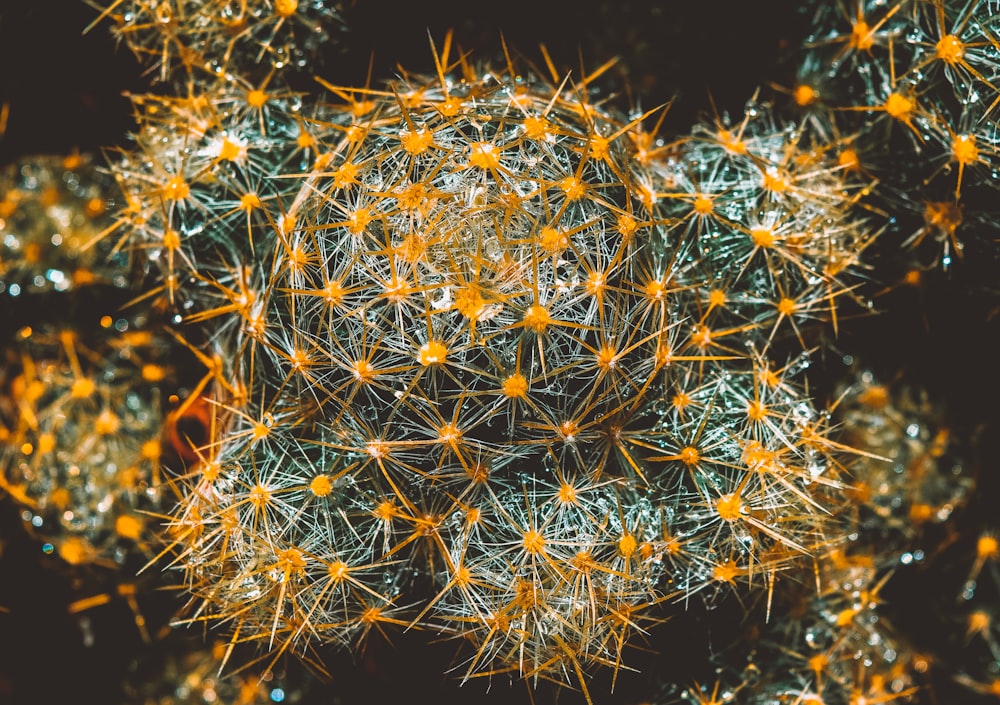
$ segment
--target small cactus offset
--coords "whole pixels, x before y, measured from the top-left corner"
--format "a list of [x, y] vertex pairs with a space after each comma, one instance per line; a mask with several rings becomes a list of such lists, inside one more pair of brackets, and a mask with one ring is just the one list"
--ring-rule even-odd
[[[130, 543], [149, 546], [143, 513], [157, 507], [157, 481], [161, 472], [162, 382], [171, 372], [162, 359], [166, 351], [148, 331], [111, 331], [96, 349], [87, 347], [73, 329], [50, 333], [24, 328], [17, 334], [21, 340], [6, 363], [12, 378], [4, 381], [10, 392], [5, 412], [4, 475], [0, 479], [5, 490], [32, 510], [31, 524], [55, 545], [61, 557], [71, 564], [105, 561], [123, 563]], [[125, 329], [126, 320], [120, 318], [119, 327]]]

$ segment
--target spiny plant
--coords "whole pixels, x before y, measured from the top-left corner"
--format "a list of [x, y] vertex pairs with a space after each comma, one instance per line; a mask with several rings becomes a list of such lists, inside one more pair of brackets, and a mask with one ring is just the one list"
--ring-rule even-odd
[[861, 457], [850, 468], [852, 480], [849, 496], [856, 505], [858, 525], [871, 537], [878, 536], [882, 550], [912, 544], [924, 525], [945, 522], [952, 513], [966, 504], [975, 484], [959, 453], [961, 444], [956, 442], [939, 409], [934, 406], [925, 391], [896, 382], [891, 384], [882, 382], [869, 370], [858, 372], [852, 383], [843, 387], [838, 397], [839, 412], [843, 440], [880, 458]]
[[852, 705], [865, 702], [896, 703], [910, 702], [931, 663], [927, 656], [913, 650], [885, 618], [882, 592], [892, 571], [868, 548], [841, 546], [818, 558], [815, 573], [776, 598], [771, 621], [757, 633], [748, 634], [747, 643], [728, 652], [729, 661], [717, 669], [723, 675], [713, 682], [693, 686], [683, 693], [680, 700], [701, 705], [729, 703], [760, 705], [790, 702], [814, 705]]
[[314, 59], [318, 48], [330, 41], [330, 33], [342, 28], [340, 4], [323, 0], [138, 0], [114, 0], [109, 3], [85, 0], [101, 13], [93, 24], [110, 18], [114, 36], [152, 68], [159, 68], [159, 79], [165, 82], [178, 67], [187, 72], [206, 70], [222, 74], [236, 61], [246, 74], [259, 67], [258, 73], [265, 75], [290, 67], [304, 68], [310, 59]]
[[[933, 536], [969, 499], [973, 483], [961, 457], [963, 440], [950, 437], [939, 411], [921, 390], [898, 382], [882, 383], [869, 370], [855, 369], [836, 392], [829, 411], [833, 422], [843, 427], [841, 438], [853, 444], [857, 453], [846, 469], [847, 492], [829, 495], [826, 506], [833, 514], [830, 544], [817, 554], [813, 569], [783, 582], [777, 590], [767, 625], [749, 624], [746, 642], [728, 650], [718, 661], [723, 676], [717, 682], [690, 687], [683, 698], [694, 703], [783, 703], [845, 704], [907, 702], [928, 683], [928, 672], [948, 668], [949, 657], [916, 647], [901, 623], [893, 623], [891, 598], [897, 574], [929, 564], [943, 548]], [[982, 690], [982, 681], [969, 684]]]
[[996, 527], [981, 529], [974, 542], [966, 539], [961, 547], [964, 560], [969, 569], [957, 598], [962, 607], [952, 619], [948, 646], [955, 650], [948, 654], [947, 662], [962, 664], [954, 668], [955, 679], [974, 692], [997, 697], [1000, 693], [1000, 628], [997, 623], [995, 607], [1000, 589], [1000, 541]]
[[693, 263], [712, 284], [702, 295], [705, 314], [724, 315], [726, 331], [713, 334], [707, 325], [701, 335], [709, 347], [720, 345], [709, 341], [755, 328], [766, 333], [766, 341], [758, 344], [765, 354], [779, 329], [791, 329], [801, 351], [810, 347], [800, 328], [809, 320], [837, 322], [838, 298], [851, 298], [855, 312], [869, 308], [865, 294], [854, 291], [863, 283], [863, 255], [880, 232], [854, 213], [857, 202], [870, 192], [873, 183], [848, 160], [843, 145], [828, 140], [829, 129], [817, 127], [816, 121], [787, 122], [777, 118], [771, 105], [754, 95], [737, 122], [719, 117], [699, 124], [668, 158], [654, 162], [663, 208], [677, 221], [669, 231], [690, 241], [697, 255]]
[[247, 669], [238, 674], [224, 677], [218, 673], [218, 663], [228, 648], [228, 643], [218, 640], [205, 643], [199, 638], [186, 633], [174, 631], [154, 648], [143, 653], [130, 664], [122, 687], [119, 702], [137, 705], [206, 705], [217, 702], [230, 703], [234, 705], [265, 705], [278, 702], [295, 703], [304, 702], [309, 694], [315, 691], [315, 682], [301, 668], [278, 672]]
[[[133, 148], [122, 152], [112, 168], [124, 194], [125, 206], [117, 212], [117, 224], [105, 236], [130, 253], [137, 266], [148, 272], [156, 286], [147, 286], [144, 295], [187, 315], [211, 316], [203, 299], [222, 300], [221, 310], [253, 308], [247, 281], [259, 264], [255, 259], [243, 263], [245, 252], [254, 253], [257, 239], [265, 250], [275, 227], [280, 225], [302, 194], [301, 184], [289, 177], [308, 172], [317, 160], [317, 133], [325, 133], [323, 106], [304, 110], [301, 97], [288, 90], [249, 83], [229, 73], [221, 78], [188, 83], [183, 94], [173, 96], [139, 95], [132, 97], [140, 129], [133, 137]], [[287, 178], [269, 178], [276, 173]]]
[[[880, 561], [887, 569], [896, 565], [900, 574], [886, 589], [914, 603], [910, 609], [928, 617], [907, 622], [909, 639], [920, 646], [930, 674], [940, 680], [954, 680], [969, 689], [964, 696], [997, 695], [999, 661], [993, 610], [1000, 582], [997, 570], [998, 542], [991, 522], [973, 523], [967, 520], [990, 477], [967, 457], [973, 444], [969, 434], [950, 429], [945, 416], [920, 389], [899, 382], [881, 383], [866, 371], [842, 395], [845, 435], [889, 460], [880, 464], [865, 463], [854, 471], [858, 481], [851, 499], [859, 505], [852, 510], [863, 540], [878, 542]], [[904, 579], [922, 587], [919, 591], [903, 587]]]
[[[265, 190], [275, 181], [284, 192], [227, 221], [213, 220], [211, 247], [188, 250], [186, 266], [198, 272], [199, 295], [185, 305], [188, 321], [205, 325], [228, 358], [215, 379], [239, 394], [216, 399], [211, 443], [199, 448], [168, 534], [192, 597], [190, 621], [230, 621], [234, 639], [309, 655], [322, 643], [351, 644], [390, 627], [424, 627], [471, 641], [464, 677], [501, 674], [585, 685], [594, 667], [623, 668], [625, 646], [662, 617], [663, 602], [773, 584], [778, 574], [827, 543], [822, 495], [840, 488], [840, 450], [794, 377], [799, 362], [775, 370], [770, 354], [777, 339], [805, 344], [801, 329], [810, 318], [827, 319], [871, 235], [849, 213], [857, 186], [826, 150], [815, 147], [802, 126], [778, 126], [763, 106], [750, 108], [738, 128], [717, 125], [671, 145], [644, 129], [654, 112], [628, 120], [594, 99], [594, 72], [573, 85], [550, 66], [550, 77], [450, 60], [450, 37], [435, 55], [435, 78], [406, 77], [381, 89], [328, 88], [339, 101], [300, 123], [316, 156], [308, 170], [283, 172], [282, 154], [300, 149], [280, 130], [266, 138], [286, 142], [242, 166]], [[219, 159], [205, 159], [203, 185], [173, 199], [166, 173], [149, 192], [180, 219], [211, 211]], [[156, 141], [144, 141], [145, 157], [127, 158], [117, 173], [128, 191], [136, 163], [157, 164]]]
[[[546, 71], [451, 60], [451, 38], [435, 56], [436, 77], [407, 74], [379, 89], [325, 86], [325, 97], [283, 89], [283, 70], [303, 66], [332, 10], [320, 2], [116, 2], [104, 9], [135, 53], [152, 58], [170, 95], [132, 96], [140, 129], [112, 167], [125, 195], [125, 208], [89, 241], [140, 267], [144, 297], [173, 316], [174, 338], [203, 362], [207, 371], [166, 424], [169, 441], [188, 466], [168, 483], [180, 501], [165, 518], [163, 551], [183, 573], [190, 602], [179, 622], [221, 626], [229, 641], [192, 657], [185, 687], [162, 697], [221, 698], [210, 662], [241, 663], [243, 645], [266, 651], [267, 669], [241, 681], [240, 699], [285, 698], [265, 685], [281, 653], [296, 652], [320, 668], [326, 645], [363, 650], [369, 635], [419, 627], [466, 643], [454, 670], [462, 677], [576, 684], [590, 700], [590, 677], [603, 666], [616, 678], [632, 665], [629, 650], [682, 608], [714, 606], [728, 595], [747, 607], [751, 656], [738, 657], [736, 687], [723, 686], [734, 664], [717, 660], [721, 681], [688, 689], [686, 700], [698, 703], [882, 703], [908, 700], [925, 671], [952, 658], [919, 653], [891, 628], [884, 605], [896, 571], [926, 560], [923, 539], [967, 501], [972, 486], [928, 403], [860, 375], [827, 410], [817, 410], [801, 377], [830, 321], [835, 332], [848, 299], [867, 309], [862, 259], [878, 232], [856, 213], [910, 213], [888, 227], [906, 245], [932, 248], [947, 268], [966, 244], [969, 222], [993, 222], [983, 178], [996, 167], [994, 2], [878, 2], [818, 11], [817, 18], [847, 26], [812, 41], [803, 80], [790, 91], [801, 118], [787, 123], [755, 96], [735, 121], [719, 115], [669, 144], [659, 136], [660, 111], [623, 116], [595, 88], [603, 68], [572, 83], [546, 62]], [[115, 446], [121, 417], [93, 403], [91, 362], [110, 387], [147, 353], [141, 340], [94, 350], [79, 333], [52, 334], [41, 324], [19, 332], [5, 377], [3, 442], [14, 473], [0, 479], [31, 521], [53, 506], [67, 522], [95, 497], [76, 495], [75, 473], [33, 486], [62, 435]], [[960, 539], [962, 622], [949, 644], [970, 654], [956, 678], [979, 694], [1000, 694], [998, 634], [992, 609], [1000, 550], [993, 530]], [[145, 544], [150, 522], [130, 509], [110, 540], [117, 561], [125, 538]], [[62, 543], [58, 553], [74, 564], [104, 560], [91, 536]], [[33, 285], [62, 287], [63, 266]], [[21, 205], [17, 192], [0, 203], [0, 217]]]
[[875, 2], [816, 6], [815, 33], [807, 40], [796, 87], [791, 91], [796, 103], [809, 114], [821, 115], [847, 137], [841, 138], [858, 159], [858, 166], [882, 181], [871, 204], [899, 221], [894, 227], [901, 243], [915, 249], [914, 265], [919, 270], [940, 261], [945, 269], [971, 245], [973, 258], [995, 262], [998, 254], [988, 238], [963, 238], [962, 231], [972, 234], [976, 225], [996, 226], [990, 205], [995, 198], [995, 175], [999, 157], [996, 115], [1000, 99], [996, 73], [1000, 67], [1000, 40], [997, 5], [991, 0], [948, 3], [943, 0], [899, 0], [891, 3]]

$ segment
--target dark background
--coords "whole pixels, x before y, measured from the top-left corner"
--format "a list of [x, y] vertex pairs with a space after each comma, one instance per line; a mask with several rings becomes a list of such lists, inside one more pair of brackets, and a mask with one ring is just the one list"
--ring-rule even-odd
[[[793, 56], [809, 29], [809, 16], [792, 0], [661, 0], [509, 0], [479, 1], [361, 0], [344, 12], [349, 29], [316, 72], [334, 84], [363, 86], [370, 67], [374, 82], [395, 76], [397, 65], [421, 74], [433, 71], [427, 31], [439, 42], [452, 27], [458, 44], [484, 60], [500, 53], [500, 37], [531, 60], [541, 61], [537, 46], [543, 41], [561, 69], [594, 68], [615, 55], [622, 60], [602, 84], [622, 95], [620, 105], [640, 104], [645, 110], [673, 100], [664, 128], [668, 135], [686, 133], [696, 118], [711, 114], [710, 93], [720, 111], [737, 115], [758, 85], [793, 83]], [[843, 369], [839, 352], [863, 358], [888, 380], [898, 375], [927, 387], [969, 444], [981, 476], [979, 494], [964, 522], [974, 532], [998, 495], [993, 458], [998, 457], [998, 382], [995, 308], [998, 300], [988, 272], [973, 283], [958, 269], [930, 274], [921, 288], [901, 289], [879, 300], [880, 317], [843, 320], [834, 353], [819, 362], [813, 382], [820, 400]], [[148, 655], [137, 677], [153, 681], [161, 672], [157, 654], [142, 646], [130, 607], [120, 597], [87, 613], [83, 620], [66, 615], [66, 605], [96, 591], [116, 591], [116, 581], [100, 575], [79, 577], [61, 569], [22, 529], [16, 508], [0, 500], [0, 703], [120, 702], [120, 685], [137, 653]], [[150, 89], [142, 69], [124, 46], [116, 48], [105, 25], [81, 34], [97, 12], [79, 0], [0, 0], [0, 104], [11, 106], [6, 132], [0, 138], [0, 166], [30, 154], [92, 152], [122, 144], [133, 125], [124, 92]], [[317, 686], [309, 702], [339, 703], [429, 700], [444, 704], [470, 701], [529, 703], [527, 688], [497, 675], [488, 691], [484, 681], [458, 688], [453, 674], [442, 674], [441, 663], [451, 663], [456, 644], [436, 644], [425, 635], [408, 634], [372, 640], [363, 655], [334, 657], [332, 684]], [[605, 674], [590, 685], [597, 702], [638, 703], [657, 695], [660, 681], [713, 681], [704, 664], [708, 650], [741, 638], [743, 605], [725, 603], [709, 622], [696, 612], [681, 616], [649, 645], [660, 657], [635, 653], [633, 663], [643, 673], [622, 676], [613, 697]], [[932, 646], [942, 626], [921, 616], [933, 594], [947, 582], [947, 566], [942, 576], [889, 590], [900, 617], [912, 621], [916, 641]], [[153, 632], [167, 622], [176, 600], [169, 590], [140, 594], [140, 606]], [[534, 694], [536, 702], [581, 703], [579, 695], [543, 687]], [[945, 677], [937, 686], [937, 702], [948, 703], [952, 695]], [[53, 311], [41, 310], [30, 315], [51, 316]], [[296, 80], [308, 88], [309, 75]]]
[[[734, 0], [683, 2], [676, 0], [619, 0], [615, 2], [588, 0], [506, 0], [502, 2], [361, 0], [344, 11], [349, 31], [335, 37], [340, 49], [330, 52], [318, 73], [335, 84], [363, 85], [371, 59], [374, 82], [394, 77], [397, 65], [422, 74], [434, 71], [427, 32], [440, 44], [448, 28], [454, 29], [457, 43], [480, 59], [499, 55], [501, 33], [510, 47], [539, 62], [538, 45], [544, 42], [561, 69], [570, 69], [578, 77], [581, 62], [591, 70], [615, 55], [622, 59], [618, 70], [646, 109], [677, 98], [666, 126], [683, 133], [696, 115], [707, 109], [710, 89], [721, 109], [739, 110], [758, 84], [783, 78], [777, 63], [787, 47], [798, 45], [808, 26], [808, 15], [799, 9], [802, 3], [783, 0], [753, 3]], [[7, 135], [0, 143], [0, 164], [30, 153], [65, 152], [74, 147], [87, 151], [122, 143], [130, 124], [128, 102], [121, 95], [123, 90], [143, 91], [149, 88], [129, 50], [115, 47], [104, 24], [83, 35], [82, 30], [98, 14], [81, 0], [1, 0], [0, 9], [0, 99], [11, 104]]]

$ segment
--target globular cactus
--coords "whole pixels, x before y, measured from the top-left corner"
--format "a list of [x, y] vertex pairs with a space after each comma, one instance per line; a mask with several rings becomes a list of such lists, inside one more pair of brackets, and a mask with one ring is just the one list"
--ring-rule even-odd
[[939, 410], [933, 406], [926, 392], [909, 386], [881, 383], [871, 371], [863, 371], [838, 394], [838, 412], [844, 441], [877, 457], [860, 456], [850, 467], [852, 479], [849, 497], [857, 503], [859, 525], [874, 536], [879, 535], [882, 550], [888, 551], [891, 545], [907, 546], [919, 535], [923, 525], [946, 522], [953, 512], [965, 505], [974, 487], [973, 478], [957, 453], [955, 441]]
[[[333, 90], [346, 102], [303, 126], [315, 139], [316, 162], [296, 179], [274, 179], [286, 195], [262, 200], [248, 239], [239, 217], [212, 230], [215, 247], [191, 256], [192, 269], [223, 271], [226, 258], [249, 251], [238, 295], [193, 300], [187, 317], [237, 342], [228, 361], [240, 398], [219, 398], [212, 441], [200, 450], [169, 532], [192, 597], [193, 621], [228, 620], [237, 639], [306, 654], [323, 642], [350, 643], [391, 625], [425, 627], [472, 641], [464, 674], [508, 672], [585, 686], [594, 666], [621, 667], [629, 641], [662, 616], [661, 603], [765, 584], [826, 543], [824, 496], [841, 488], [840, 446], [827, 438], [826, 422], [792, 378], [807, 362], [774, 368], [770, 353], [779, 340], [803, 353], [802, 325], [828, 318], [872, 234], [849, 214], [858, 187], [799, 126], [779, 126], [760, 105], [732, 133], [721, 125], [671, 145], [590, 99], [590, 88], [464, 63], [461, 77], [449, 77], [446, 44], [436, 79], [399, 81], [382, 90]], [[131, 159], [118, 172], [128, 189]], [[281, 159], [281, 147], [260, 154]]]

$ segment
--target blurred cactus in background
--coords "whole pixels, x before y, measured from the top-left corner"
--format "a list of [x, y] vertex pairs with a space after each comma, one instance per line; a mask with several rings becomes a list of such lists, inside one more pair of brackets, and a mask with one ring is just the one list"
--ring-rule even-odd
[[0, 293], [15, 300], [22, 293], [51, 291], [66, 292], [87, 284], [98, 283], [120, 287], [125, 286], [128, 277], [127, 262], [122, 256], [113, 254], [113, 242], [104, 238], [104, 231], [115, 222], [108, 200], [113, 196], [114, 182], [109, 176], [99, 171], [91, 157], [73, 154], [66, 157], [47, 157], [29, 158], [5, 167], [0, 175], [0, 267]]
[[314, 59], [322, 46], [330, 41], [330, 33], [343, 28], [338, 3], [325, 0], [117, 0], [107, 3], [85, 0], [101, 12], [98, 20], [107, 19], [112, 23], [112, 33], [143, 62], [159, 72], [159, 80], [164, 80], [177, 68], [227, 70], [232, 62], [245, 71], [261, 66], [264, 76], [290, 65], [304, 69], [310, 59]]
[[160, 440], [165, 401], [159, 385], [172, 374], [164, 359], [168, 349], [156, 350], [154, 337], [140, 329], [128, 331], [126, 318], [118, 321], [119, 334], [110, 318], [106, 322], [111, 331], [100, 347], [88, 348], [72, 329], [51, 333], [26, 328], [19, 331], [20, 344], [12, 349], [5, 370], [16, 375], [4, 382], [10, 396], [4, 399], [5, 433], [3, 488], [31, 510], [30, 524], [56, 545], [60, 556], [71, 564], [105, 560], [123, 563], [126, 549], [116, 544], [120, 541], [148, 544], [143, 513], [157, 508], [156, 494], [162, 454]]
[[[975, 517], [983, 465], [978, 428], [952, 424], [946, 407], [905, 368], [854, 359], [856, 334], [900, 284], [949, 274], [963, 251], [996, 256], [983, 226], [997, 222], [988, 197], [995, 153], [994, 63], [1000, 62], [989, 1], [953, 8], [927, 0], [815, 7], [794, 85], [773, 92], [747, 85], [740, 110], [715, 108], [689, 127], [613, 94], [616, 60], [568, 71], [542, 46], [534, 63], [502, 39], [498, 56], [480, 58], [458, 47], [452, 31], [432, 35], [420, 70], [399, 66], [392, 80], [352, 87], [339, 81], [328, 47], [351, 35], [353, 8], [323, 1], [89, 3], [102, 24], [148, 67], [156, 92], [130, 92], [134, 127], [97, 170], [86, 156], [26, 159], [7, 174], [0, 200], [3, 294], [22, 305], [5, 314], [5, 367], [0, 383], [0, 485], [46, 554], [60, 557], [81, 598], [64, 607], [90, 634], [90, 611], [123, 598], [144, 647], [117, 671], [122, 702], [312, 702], [346, 696], [352, 659], [378, 680], [414, 664], [384, 654], [384, 644], [413, 645], [416, 668], [459, 684], [482, 679], [509, 701], [522, 681], [530, 697], [698, 704], [933, 702], [935, 689], [990, 695], [1000, 676], [991, 602], [996, 596], [997, 537]], [[941, 607], [937, 643], [907, 617], [920, 599]], [[158, 586], [175, 596], [158, 619], [142, 612]], [[98, 567], [115, 575], [89, 587], [74, 571]], [[939, 572], [908, 599], [905, 581]]]

